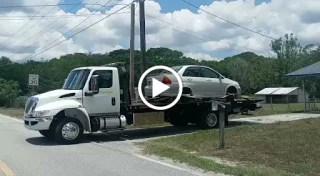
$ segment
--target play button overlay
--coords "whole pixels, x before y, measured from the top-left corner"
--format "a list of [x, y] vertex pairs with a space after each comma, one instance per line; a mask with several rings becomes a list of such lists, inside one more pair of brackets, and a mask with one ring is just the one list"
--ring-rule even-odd
[[152, 98], [153, 98], [164, 92], [170, 88], [169, 86], [164, 84], [156, 79], [152, 78]]
[[[139, 80], [138, 87], [138, 91], [140, 99], [142, 100], [145, 105], [152, 109], [162, 111], [160, 110], [165, 110], [170, 108], [174, 106], [180, 99], [182, 95], [182, 91], [183, 87], [182, 81], [179, 74], [169, 67], [160, 65], [162, 66], [155, 66], [148, 69], [142, 74]], [[154, 71], [155, 70], [165, 70], [171, 72], [175, 77], [178, 83], [178, 92], [176, 97], [174, 101], [169, 104], [165, 106], [157, 106], [153, 105], [146, 100], [142, 92], [142, 89], [145, 87], [142, 87], [142, 83], [145, 78], [150, 72]], [[168, 90], [170, 87], [170, 85], [167, 85], [161, 82], [154, 78], [152, 78], [152, 96], [153, 98]]]

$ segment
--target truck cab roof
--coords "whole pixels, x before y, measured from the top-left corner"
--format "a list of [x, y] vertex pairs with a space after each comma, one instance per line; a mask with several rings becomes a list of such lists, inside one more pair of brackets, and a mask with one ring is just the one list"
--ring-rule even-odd
[[105, 66], [91, 66], [87, 67], [79, 67], [72, 70], [78, 70], [89, 69], [93, 69], [104, 68], [108, 67], [109, 68], [113, 68], [115, 67]]

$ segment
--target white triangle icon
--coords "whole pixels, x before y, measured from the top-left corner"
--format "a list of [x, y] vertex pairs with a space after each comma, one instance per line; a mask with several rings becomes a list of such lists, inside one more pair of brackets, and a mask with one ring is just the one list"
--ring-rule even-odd
[[152, 96], [153, 98], [165, 91], [169, 89], [170, 87], [167, 85], [166, 85], [159, 81], [153, 78], [152, 79]]

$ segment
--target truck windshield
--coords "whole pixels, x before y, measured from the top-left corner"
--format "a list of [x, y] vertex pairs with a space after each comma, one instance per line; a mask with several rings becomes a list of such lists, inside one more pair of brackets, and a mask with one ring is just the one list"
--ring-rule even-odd
[[83, 89], [83, 88], [85, 84], [87, 79], [90, 72], [90, 70], [88, 69], [84, 69], [82, 70], [77, 70], [71, 71], [66, 80], [63, 86], [63, 89], [72, 90], [79, 90]]

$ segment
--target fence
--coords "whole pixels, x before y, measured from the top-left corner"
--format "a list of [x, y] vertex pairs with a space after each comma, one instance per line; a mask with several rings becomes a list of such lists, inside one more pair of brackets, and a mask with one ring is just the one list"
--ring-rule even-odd
[[[268, 101], [264, 101], [260, 103], [263, 104], [263, 107], [269, 109], [269, 110], [278, 111], [286, 110], [288, 111], [295, 112], [304, 111], [304, 108], [305, 104], [303, 103], [292, 103], [289, 101], [288, 101], [285, 103], [275, 103]], [[319, 111], [320, 109], [320, 98], [319, 98], [313, 97], [315, 98], [308, 98], [306, 102], [306, 111]]]

